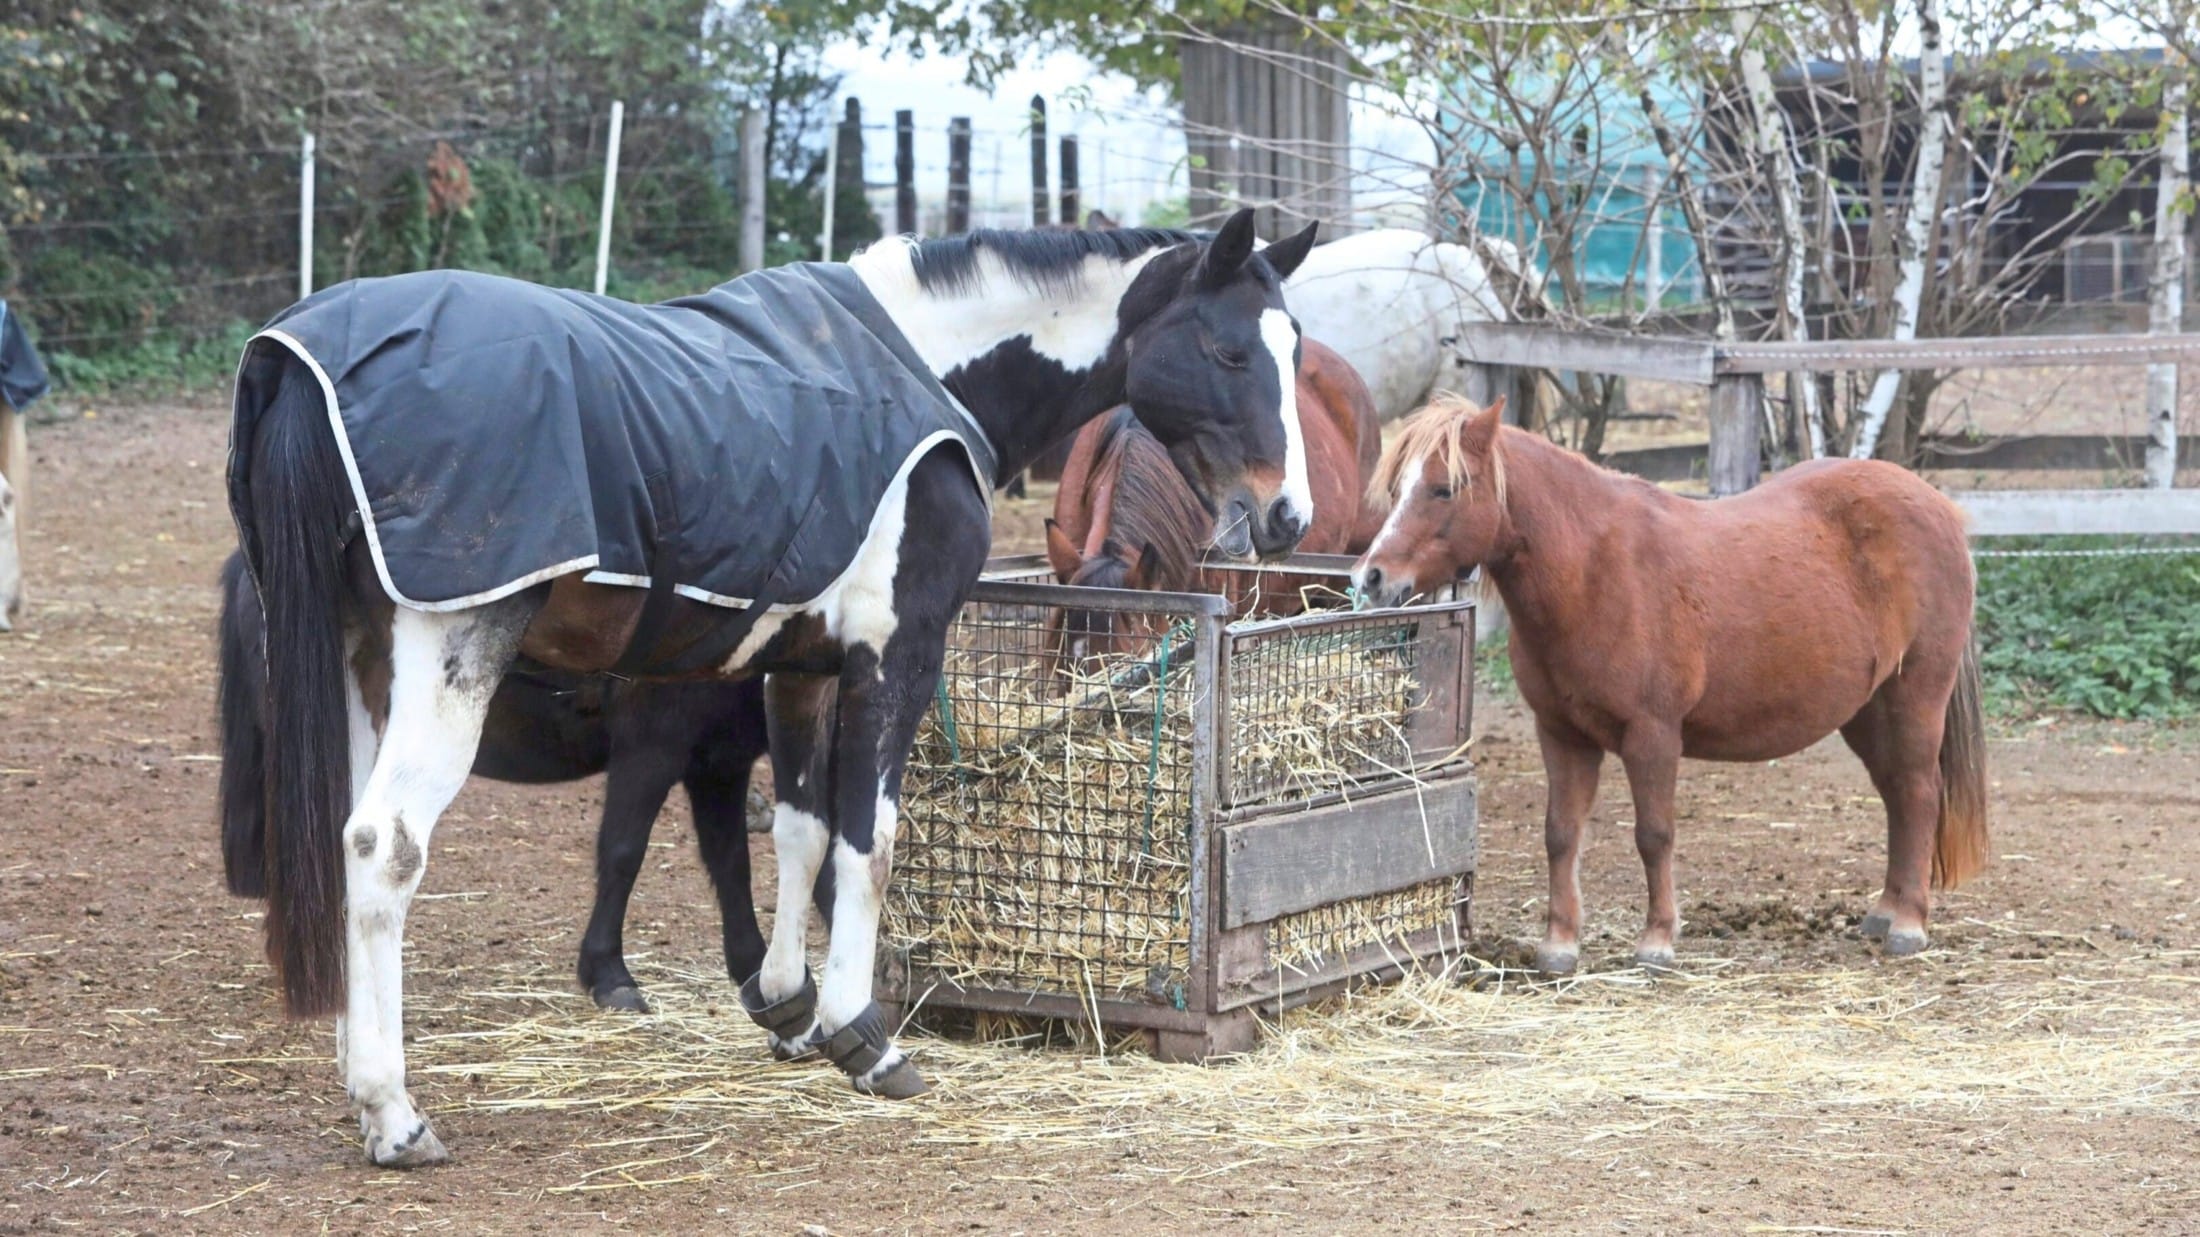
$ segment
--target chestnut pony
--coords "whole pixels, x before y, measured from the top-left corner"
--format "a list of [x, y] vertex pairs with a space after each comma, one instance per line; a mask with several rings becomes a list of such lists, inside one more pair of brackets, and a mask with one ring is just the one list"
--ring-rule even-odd
[[1983, 867], [1987, 853], [1984, 752], [1972, 618], [1975, 582], [1960, 509], [1915, 475], [1887, 462], [1824, 459], [1789, 468], [1751, 492], [1715, 501], [1691, 500], [1605, 469], [1454, 397], [1419, 412], [1386, 455], [1376, 483], [1397, 505], [1355, 572], [1355, 585], [1378, 604], [1396, 604], [1480, 564], [1512, 615], [1510, 658], [1521, 694], [1533, 711], [1547, 776], [1548, 927], [1537, 961], [1546, 973], [1568, 974], [1578, 961], [1580, 836], [1606, 752], [1619, 754], [1633, 793], [1637, 844], [1649, 885], [1649, 908], [1635, 958], [1646, 967], [1670, 967], [1679, 926], [1672, 872], [1675, 784], [1680, 757], [1756, 762], [1792, 754], [1837, 729], [1865, 765], [1888, 813], [1889, 857], [1883, 890], [1862, 927], [1896, 956], [1927, 947], [1928, 883], [1952, 887]]
[[[1056, 497], [1054, 517], [1046, 522], [1048, 560], [1060, 582], [1079, 586], [1174, 591], [1203, 588], [1198, 564], [1215, 522], [1166, 449], [1124, 406], [1086, 425], [1074, 438]], [[1380, 423], [1365, 383], [1340, 355], [1312, 339], [1302, 339], [1295, 394], [1314, 509], [1313, 521], [1297, 549], [1306, 553], [1352, 553], [1368, 546], [1386, 511], [1372, 502], [1370, 484], [1381, 456]], [[1093, 656], [1134, 652], [1159, 635], [1134, 612], [1071, 609], [1050, 615], [1049, 625], [1065, 631], [1064, 653], [1072, 663]], [[1222, 542], [1243, 532], [1222, 530]]]

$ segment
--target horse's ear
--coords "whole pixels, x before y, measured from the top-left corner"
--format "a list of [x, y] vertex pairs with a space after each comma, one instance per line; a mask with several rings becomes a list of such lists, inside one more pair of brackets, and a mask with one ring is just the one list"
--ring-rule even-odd
[[1102, 210], [1094, 209], [1088, 213], [1085, 225], [1088, 230], [1117, 230], [1121, 225]]
[[1500, 395], [1489, 407], [1471, 416], [1462, 439], [1463, 444], [1473, 453], [1486, 454], [1494, 443], [1506, 403], [1506, 396]]
[[1236, 276], [1254, 251], [1254, 210], [1244, 207], [1229, 218], [1208, 245], [1202, 258], [1199, 275], [1201, 284], [1212, 287], [1222, 286]]
[[1263, 250], [1263, 256], [1281, 281], [1287, 280], [1298, 268], [1314, 246], [1319, 226], [1318, 221], [1309, 224], [1298, 233]]
[[1045, 519], [1048, 561], [1059, 582], [1065, 584], [1072, 580], [1081, 565], [1081, 557], [1076, 548], [1054, 519]]
[[1153, 566], [1157, 560], [1155, 545], [1148, 540], [1136, 554], [1128, 557], [1128, 568], [1125, 579], [1125, 587], [1136, 590], [1153, 588]]

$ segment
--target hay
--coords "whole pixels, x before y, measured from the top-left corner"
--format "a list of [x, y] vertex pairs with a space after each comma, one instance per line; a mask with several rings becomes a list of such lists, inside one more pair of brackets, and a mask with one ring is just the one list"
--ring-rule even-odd
[[[638, 966], [657, 1012], [646, 1017], [595, 1011], [548, 963], [470, 978], [477, 990], [414, 1003], [465, 1030], [418, 1036], [412, 1075], [441, 1093], [432, 1102], [495, 1111], [562, 1109], [650, 1125], [652, 1138], [752, 1140], [761, 1129], [799, 1138], [846, 1127], [898, 1127], [917, 1143], [966, 1147], [1014, 1142], [1070, 1149], [1134, 1145], [1150, 1156], [1174, 1144], [1243, 1149], [1376, 1147], [1405, 1143], [1501, 1149], [1526, 1139], [1629, 1143], [1678, 1124], [1707, 1141], [1760, 1142], [1768, 1121], [1952, 1118], [2057, 1109], [2083, 1115], [2149, 1113], [2200, 1120], [2190, 1066], [2200, 1048], [2200, 985], [2162, 959], [2107, 959], [2075, 952], [2032, 963], [1956, 953], [1871, 969], [1650, 980], [1630, 972], [1533, 987], [1502, 979], [1479, 990], [1436, 974], [1292, 1012], [1247, 1057], [1212, 1067], [1167, 1066], [1113, 1043], [1106, 1056], [903, 1037], [938, 1091], [930, 1100], [897, 1104], [858, 1097], [826, 1066], [773, 1063], [719, 976]], [[575, 1139], [604, 1138], [601, 1126], [574, 1126]]]
[[[1004, 640], [981, 619], [966, 619], [951, 652], [940, 697], [920, 728], [904, 786], [905, 818], [884, 920], [888, 947], [906, 950], [927, 971], [969, 986], [1184, 1003], [1192, 965], [1194, 657], [1188, 634], [1178, 631], [1148, 651], [1087, 662], [1058, 680], [1036, 639]], [[1227, 754], [1234, 802], [1256, 802], [1350, 788], [1412, 768], [1406, 726], [1417, 692], [1409, 624], [1303, 635], [1281, 630], [1228, 639], [1231, 723]], [[1296, 969], [1357, 946], [1397, 940], [1405, 931], [1447, 920], [1450, 894], [1449, 882], [1302, 915], [1278, 961]]]

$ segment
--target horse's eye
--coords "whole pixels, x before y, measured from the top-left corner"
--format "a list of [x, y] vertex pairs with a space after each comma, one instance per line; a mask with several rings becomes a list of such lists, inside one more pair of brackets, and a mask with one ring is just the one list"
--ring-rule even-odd
[[1246, 368], [1249, 363], [1249, 354], [1242, 350], [1217, 344], [1213, 349], [1214, 358], [1226, 368], [1237, 369]]
[[1440, 501], [1450, 501], [1454, 496], [1454, 491], [1449, 485], [1433, 487], [1430, 492], [1433, 498]]

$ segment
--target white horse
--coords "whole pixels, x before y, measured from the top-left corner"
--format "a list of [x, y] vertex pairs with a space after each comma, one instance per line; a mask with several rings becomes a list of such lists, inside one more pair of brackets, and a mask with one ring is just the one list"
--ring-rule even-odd
[[[1512, 317], [1482, 255], [1465, 245], [1436, 241], [1418, 231], [1385, 228], [1348, 236], [1315, 248], [1286, 286], [1288, 304], [1305, 334], [1343, 355], [1368, 386], [1380, 418], [1389, 423], [1423, 406], [1436, 390], [1457, 387], [1470, 360], [1459, 347], [1461, 328], [1470, 323], [1505, 321]], [[1509, 269], [1499, 276], [1509, 282], [1521, 279], [1518, 254], [1506, 241], [1484, 238], [1491, 256]]]
[[22, 587], [17, 530], [17, 506], [15, 492], [4, 473], [0, 473], [0, 632], [10, 631], [20, 612], [22, 600]]

